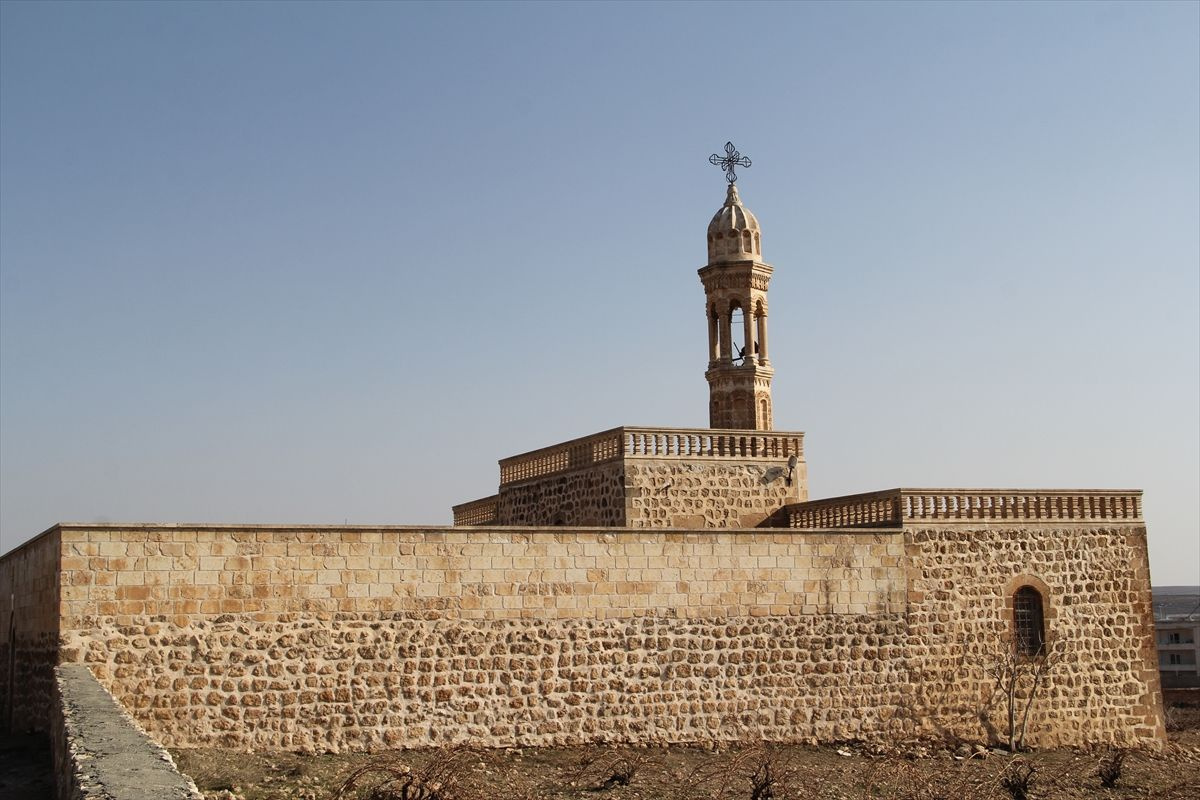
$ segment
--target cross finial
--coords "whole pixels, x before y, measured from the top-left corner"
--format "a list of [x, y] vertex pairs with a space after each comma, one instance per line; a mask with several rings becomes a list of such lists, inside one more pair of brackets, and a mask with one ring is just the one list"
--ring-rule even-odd
[[723, 157], [718, 154], [710, 155], [709, 162], [714, 165], [719, 166], [725, 171], [727, 181], [731, 184], [735, 183], [737, 179], [735, 168], [739, 166], [746, 168], [751, 167], [751, 160], [738, 152], [731, 142], [727, 142], [724, 149], [725, 153]]

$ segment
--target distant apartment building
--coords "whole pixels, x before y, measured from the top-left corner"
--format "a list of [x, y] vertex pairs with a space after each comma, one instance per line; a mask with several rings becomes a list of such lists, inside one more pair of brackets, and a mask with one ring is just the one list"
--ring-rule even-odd
[[1155, 624], [1161, 682], [1164, 688], [1200, 687], [1200, 592], [1166, 591], [1154, 589]]

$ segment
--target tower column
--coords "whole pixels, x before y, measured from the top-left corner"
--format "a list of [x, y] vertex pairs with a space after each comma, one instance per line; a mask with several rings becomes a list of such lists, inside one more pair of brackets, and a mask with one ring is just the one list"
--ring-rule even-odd
[[767, 322], [765, 308], [756, 315], [758, 333], [759, 353], [758, 364], [765, 366], [769, 365], [769, 361], [767, 349]]
[[757, 357], [756, 350], [754, 346], [754, 318], [752, 308], [743, 307], [743, 319], [745, 350], [745, 358], [743, 365], [753, 364], [757, 362]]
[[719, 361], [724, 364], [730, 363], [733, 359], [731, 334], [732, 312], [733, 311], [729, 310], [723, 313], [718, 310], [718, 319], [720, 343], [719, 356]]
[[706, 304], [706, 314], [708, 318], [709, 350], [709, 359], [710, 365], [716, 362], [720, 356], [719, 341], [718, 318], [716, 312], [710, 305]]

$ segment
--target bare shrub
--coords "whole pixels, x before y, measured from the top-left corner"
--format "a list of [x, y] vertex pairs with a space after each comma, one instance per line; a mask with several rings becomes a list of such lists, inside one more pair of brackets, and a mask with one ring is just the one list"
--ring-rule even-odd
[[682, 781], [676, 796], [680, 800], [693, 800], [697, 798], [736, 798], [740, 800], [785, 800], [796, 796], [795, 787], [800, 770], [792, 764], [792, 757], [784, 751], [766, 744], [744, 748], [728, 759], [708, 762], [699, 766]]
[[867, 779], [863, 797], [893, 800], [957, 800], [986, 797], [995, 787], [995, 780], [985, 774], [967, 769], [964, 762], [939, 772], [935, 778], [930, 778], [917, 763], [905, 758], [887, 757], [876, 762]]
[[1168, 704], [1165, 709], [1165, 722], [1166, 730], [1171, 733], [1178, 733], [1191, 730], [1200, 730], [1200, 707], [1190, 704]]
[[765, 759], [758, 763], [750, 777], [750, 800], [773, 800], [777, 787], [778, 774], [774, 771], [771, 760]]
[[999, 785], [1008, 792], [1012, 800], [1028, 800], [1036, 768], [1033, 764], [1022, 758], [1014, 758], [1006, 767], [999, 779]]
[[462, 746], [453, 748], [443, 748], [435, 751], [422, 767], [415, 769], [401, 761], [398, 755], [391, 754], [375, 759], [353, 770], [334, 794], [330, 800], [444, 800], [469, 800], [465, 787], [465, 779], [475, 754], [470, 747]]
[[1025, 739], [1032, 708], [1045, 684], [1046, 677], [1062, 663], [1065, 651], [1061, 640], [1048, 637], [1034, 655], [1026, 655], [1021, 653], [1015, 642], [1010, 639], [1003, 641], [997, 649], [991, 653], [985, 664], [986, 669], [996, 682], [996, 689], [1005, 704], [1007, 727], [1007, 745], [1010, 752], [1016, 752], [1025, 749]]
[[1100, 762], [1097, 773], [1104, 788], [1115, 788], [1122, 774], [1123, 764], [1128, 752], [1121, 749], [1112, 749]]
[[618, 786], [628, 786], [642, 767], [656, 763], [656, 759], [649, 750], [629, 748], [593, 747], [584, 751], [575, 770], [568, 777], [568, 781], [573, 785], [589, 786], [596, 791], [603, 791]]

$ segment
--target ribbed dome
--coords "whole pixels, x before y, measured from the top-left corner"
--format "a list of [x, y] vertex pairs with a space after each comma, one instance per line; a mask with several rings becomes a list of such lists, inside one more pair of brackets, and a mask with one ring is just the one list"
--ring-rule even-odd
[[708, 226], [707, 234], [709, 263], [755, 259], [761, 258], [760, 226], [754, 214], [742, 205], [736, 186], [729, 183], [725, 204], [714, 215]]

